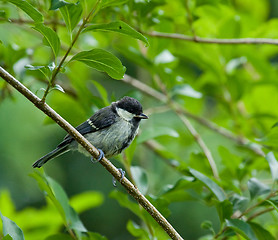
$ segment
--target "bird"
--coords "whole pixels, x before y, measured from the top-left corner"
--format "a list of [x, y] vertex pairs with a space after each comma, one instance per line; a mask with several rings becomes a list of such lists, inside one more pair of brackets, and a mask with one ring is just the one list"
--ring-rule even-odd
[[[99, 161], [104, 157], [110, 158], [119, 154], [131, 144], [138, 132], [139, 124], [142, 119], [148, 119], [148, 116], [144, 114], [141, 103], [137, 100], [131, 97], [126, 96], [116, 102], [112, 102], [109, 106], [100, 109], [84, 122], [75, 128], [76, 130], [84, 136], [94, 146], [99, 150], [99, 157], [92, 162]], [[73, 137], [68, 134], [56, 148], [44, 156], [39, 159], [33, 164], [33, 168], [40, 168], [47, 162], [69, 151], [76, 150], [88, 156], [91, 156], [84, 148], [75, 141]]]

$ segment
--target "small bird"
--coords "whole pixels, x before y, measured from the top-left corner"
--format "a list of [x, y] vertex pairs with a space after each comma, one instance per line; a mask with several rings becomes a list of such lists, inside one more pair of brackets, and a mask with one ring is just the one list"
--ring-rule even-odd
[[[97, 160], [98, 162], [104, 157], [109, 158], [120, 153], [131, 144], [138, 132], [139, 126], [141, 119], [148, 119], [148, 116], [143, 113], [142, 106], [138, 100], [127, 96], [116, 102], [114, 102], [110, 105], [99, 110], [91, 117], [76, 128], [79, 132], [99, 150], [99, 156]], [[32, 166], [35, 168], [40, 168], [48, 161], [62, 154], [71, 150], [77, 150], [90, 157], [90, 154], [69, 135], [66, 135], [63, 141], [55, 149], [39, 159]]]

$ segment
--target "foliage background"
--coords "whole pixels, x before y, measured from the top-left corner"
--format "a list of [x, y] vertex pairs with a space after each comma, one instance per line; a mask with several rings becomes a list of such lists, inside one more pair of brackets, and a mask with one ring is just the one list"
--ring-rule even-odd
[[[121, 1], [98, 12], [91, 23], [107, 23], [118, 20], [123, 21], [146, 36], [150, 45], [121, 34], [101, 31], [81, 33], [70, 55], [96, 48], [105, 49], [118, 57], [126, 68], [126, 73], [145, 84], [142, 90], [123, 80], [116, 80], [77, 61], [69, 62], [58, 76], [56, 82], [66, 93], [54, 89], [47, 97], [47, 103], [74, 126], [85, 120], [99, 108], [103, 107], [125, 95], [136, 97], [142, 104], [150, 119], [141, 123], [141, 134], [123, 157], [118, 157], [114, 162], [117, 167], [126, 167], [132, 178], [185, 239], [228, 239], [244, 238], [251, 239], [264, 239], [262, 235], [277, 239], [277, 213], [271, 203], [275, 206], [277, 189], [275, 167], [270, 168], [260, 149], [266, 153], [277, 150], [277, 102], [277, 46], [264, 44], [256, 45], [243, 44], [237, 45], [206, 44], [190, 41], [172, 39], [170, 34], [175, 33], [216, 39], [259, 38], [278, 38], [277, 2], [262, 0], [251, 1], [191, 0], [185, 1]], [[52, 234], [66, 232], [61, 217], [50, 199], [46, 201], [35, 180], [29, 176], [33, 173], [31, 164], [58, 144], [66, 133], [4, 82], [0, 80], [1, 95], [0, 116], [1, 139], [0, 144], [0, 209], [3, 215], [13, 220], [22, 229], [26, 239], [44, 239]], [[45, 168], [46, 173], [62, 185], [69, 198], [81, 197], [73, 204], [87, 230], [105, 235], [109, 239], [137, 239], [152, 238], [167, 239], [152, 221], [130, 211], [129, 207], [133, 208], [132, 201], [120, 202], [126, 194], [119, 184], [115, 190], [111, 183], [111, 177], [100, 164], [91, 164], [89, 159], [77, 153], [68, 153], [47, 164]], [[9, 1], [0, 1], [0, 64], [41, 98], [48, 82], [39, 71], [28, 70], [25, 65], [46, 66], [55, 60], [50, 47], [43, 44], [42, 35], [33, 29], [35, 22]], [[64, 55], [72, 39], [59, 10], [49, 10], [52, 1], [28, 1], [43, 14], [45, 25], [56, 31], [61, 43], [58, 61]], [[208, 150], [216, 163], [220, 179], [214, 177], [207, 159]], [[167, 102], [163, 102], [151, 96], [148, 86], [163, 94]], [[84, 16], [96, 1], [81, 1]], [[193, 138], [184, 119], [187, 116], [197, 132]], [[233, 218], [238, 218], [239, 211], [244, 213], [241, 224], [249, 223], [241, 228]], [[228, 138], [216, 132], [223, 127], [235, 138]], [[212, 130], [195, 119], [216, 124], [216, 129]], [[167, 38], [155, 37], [153, 31], [169, 33]], [[199, 135], [208, 148], [201, 148], [198, 143]], [[210, 186], [204, 175], [212, 179], [218, 186]], [[214, 193], [221, 188], [225, 191], [225, 201], [221, 200], [222, 193]], [[199, 178], [192, 169], [204, 174]], [[188, 111], [192, 115], [181, 115], [181, 111]], [[136, 228], [132, 228], [131, 220], [136, 223]], [[129, 163], [140, 168], [130, 168]], [[192, 175], [198, 180], [192, 183]]]

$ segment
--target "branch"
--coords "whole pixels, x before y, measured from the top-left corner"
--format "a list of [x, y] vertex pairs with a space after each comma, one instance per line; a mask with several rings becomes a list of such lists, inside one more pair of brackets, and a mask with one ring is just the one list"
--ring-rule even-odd
[[[22, 94], [38, 108], [51, 118], [64, 129], [83, 147], [95, 158], [97, 158], [99, 154], [98, 150], [85, 138], [72, 126], [49, 106], [34, 94], [21, 83], [1, 67], [0, 68], [0, 76]], [[164, 230], [172, 239], [179, 240], [183, 239], [172, 226], [164, 217], [146, 198], [139, 190], [136, 186], [134, 186], [125, 176], [121, 181], [121, 175], [116, 167], [107, 159], [103, 158], [100, 162], [123, 186], [134, 199], [145, 209]]]
[[264, 214], [265, 213], [275, 210], [274, 209], [273, 207], [269, 207], [271, 208], [267, 208], [255, 213], [248, 218], [247, 221], [250, 221], [259, 216]]
[[185, 116], [179, 113], [177, 113], [182, 122], [183, 122], [191, 134], [199, 145], [200, 147], [203, 151], [205, 155], [208, 160], [210, 166], [214, 177], [219, 180], [219, 176], [216, 164], [212, 155], [209, 149], [206, 145], [204, 141], [190, 122]]
[[[26, 24], [34, 25], [34, 21], [32, 20], [25, 19], [21, 18], [15, 19], [17, 18], [7, 18], [9, 19], [1, 17], [0, 18], [0, 22], [12, 23], [21, 25]], [[65, 22], [54, 20], [50, 20], [52, 21], [44, 21], [44, 25], [57, 25], [66, 26]]]
[[194, 42], [198, 43], [217, 44], [261, 44], [278, 45], [278, 39], [262, 38], [245, 38], [229, 39], [209, 38], [204, 38], [196, 36], [193, 37], [191, 36], [175, 33], [167, 33], [152, 31], [154, 32], [144, 32], [144, 34], [154, 37], [164, 38], [180, 40]]
[[[252, 142], [248, 139], [244, 137], [236, 135], [227, 129], [216, 124], [208, 120], [195, 115], [182, 108], [180, 105], [175, 102], [173, 102], [175, 109], [176, 112], [183, 114], [189, 118], [193, 119], [194, 120], [200, 124], [225, 137], [250, 150], [256, 154], [256, 155], [264, 157], [265, 153], [261, 150], [261, 146], [257, 144]], [[138, 80], [126, 74], [122, 80], [128, 84], [129, 84], [143, 92], [148, 95], [155, 98], [160, 101], [164, 103], [168, 102], [167, 101], [167, 97], [162, 93], [152, 88]]]

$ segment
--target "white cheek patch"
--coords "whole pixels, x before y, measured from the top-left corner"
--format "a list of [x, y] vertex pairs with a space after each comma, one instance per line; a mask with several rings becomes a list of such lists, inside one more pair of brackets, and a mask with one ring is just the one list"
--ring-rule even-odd
[[98, 130], [98, 129], [89, 118], [87, 121], [90, 126], [95, 129]]
[[118, 115], [124, 119], [124, 120], [129, 121], [134, 117], [134, 114], [131, 113], [123, 109], [119, 108], [115, 109], [117, 110]]

